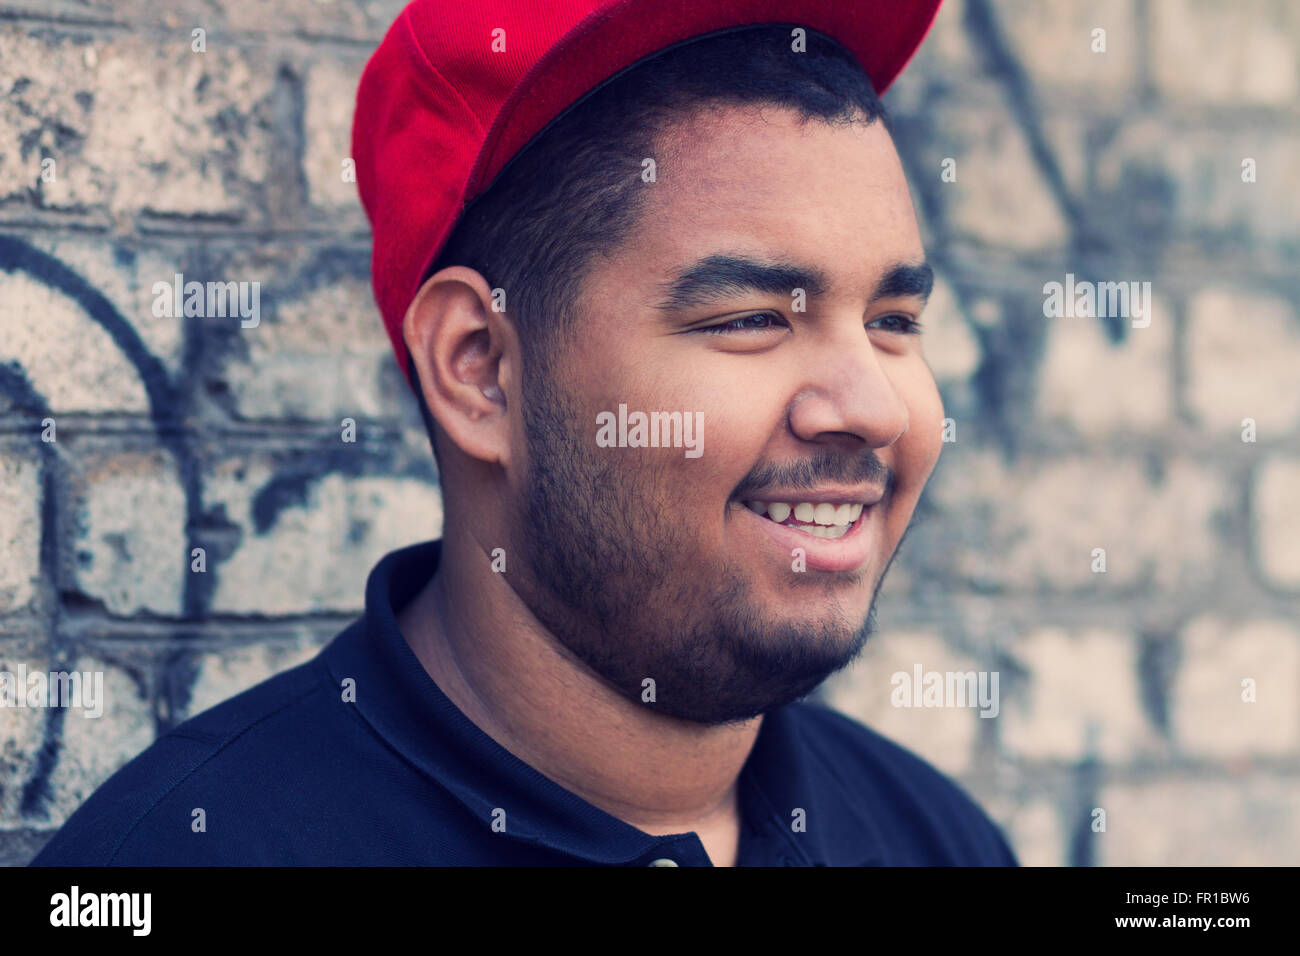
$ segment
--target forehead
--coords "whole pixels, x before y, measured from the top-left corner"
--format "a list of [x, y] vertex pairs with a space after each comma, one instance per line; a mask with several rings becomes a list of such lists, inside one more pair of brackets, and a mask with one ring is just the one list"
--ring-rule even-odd
[[893, 141], [880, 121], [871, 124], [839, 122], [833, 125], [815, 118], [802, 123], [797, 113], [782, 108], [745, 106], [701, 110], [671, 126], [656, 146], [656, 182], [643, 184], [650, 192], [633, 235], [610, 265], [637, 265], [639, 273], [654, 280], [696, 259], [726, 250], [816, 264], [832, 278], [832, 293], [855, 294], [874, 285], [881, 271], [901, 260], [921, 259], [923, 251], [910, 196]]

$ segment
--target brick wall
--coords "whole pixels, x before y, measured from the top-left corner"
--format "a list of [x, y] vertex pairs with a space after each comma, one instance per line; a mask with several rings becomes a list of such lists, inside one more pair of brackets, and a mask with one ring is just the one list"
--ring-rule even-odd
[[[949, 0], [929, 41], [888, 99], [940, 285], [927, 316], [927, 351], [956, 429], [881, 598], [878, 632], [859, 665], [831, 680], [823, 696], [949, 770], [1004, 824], [1024, 862], [1045, 864], [1294, 863], [1300, 840], [1300, 256], [1300, 8], [1280, 2]], [[178, 0], [164, 9], [143, 0], [0, 0], [0, 668], [102, 670], [105, 715], [0, 708], [0, 862], [21, 864], [99, 783], [169, 726], [311, 655], [359, 611], [365, 572], [384, 551], [439, 534], [442, 513], [428, 446], [390, 355], [368, 290], [368, 231], [345, 166], [356, 76], [401, 3], [396, 0]], [[1093, 281], [1150, 281], [1154, 303], [1148, 327], [1090, 318], [1045, 319], [1043, 285], [1069, 274]], [[261, 282], [262, 321], [155, 317], [153, 285], [175, 275]], [[997, 670], [1001, 712], [891, 707], [891, 673], [927, 670]], [[356, 442], [340, 441], [342, 419], [356, 421]], [[1255, 702], [1242, 701], [1242, 679], [1255, 680]]]

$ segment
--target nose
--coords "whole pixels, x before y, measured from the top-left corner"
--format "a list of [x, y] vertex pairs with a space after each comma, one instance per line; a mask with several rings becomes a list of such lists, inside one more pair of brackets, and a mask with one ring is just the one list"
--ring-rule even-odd
[[852, 342], [838, 340], [821, 344], [807, 356], [809, 370], [803, 386], [793, 400], [789, 415], [790, 428], [802, 441], [817, 442], [864, 443], [873, 448], [890, 446], [905, 434], [909, 426], [909, 409], [887, 369], [889, 357], [878, 351], [859, 325], [858, 338]]

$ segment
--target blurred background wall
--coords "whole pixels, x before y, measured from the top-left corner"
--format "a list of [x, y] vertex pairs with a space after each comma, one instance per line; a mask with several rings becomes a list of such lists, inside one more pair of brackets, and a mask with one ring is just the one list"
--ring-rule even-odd
[[[926, 349], [952, 419], [950, 441], [880, 598], [877, 632], [860, 662], [823, 687], [822, 698], [915, 750], [961, 781], [1004, 827], [1024, 863], [1054, 865], [1300, 863], [1300, 164], [1300, 6], [1284, 2], [948, 0], [926, 45], [887, 99], [940, 286], [926, 315]], [[401, 2], [356, 0], [0, 0], [0, 669], [103, 671], [106, 713], [0, 708], [0, 863], [23, 864], [93, 789], [170, 726], [313, 654], [360, 611], [365, 574], [385, 551], [439, 535], [442, 514], [428, 445], [391, 356], [368, 288], [368, 229], [346, 169], [355, 80]], [[152, 285], [180, 272], [188, 279], [261, 281], [261, 322], [154, 317]], [[1044, 316], [1044, 285], [1069, 275], [1083, 282], [1151, 282], [1151, 322]], [[1000, 711], [891, 707], [892, 673], [996, 670]], [[358, 440], [340, 441], [348, 417]]]

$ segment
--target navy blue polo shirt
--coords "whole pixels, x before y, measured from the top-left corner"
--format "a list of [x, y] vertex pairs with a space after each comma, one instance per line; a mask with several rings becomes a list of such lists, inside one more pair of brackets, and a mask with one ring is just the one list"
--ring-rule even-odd
[[[712, 865], [699, 838], [692, 831], [663, 837], [647, 834], [583, 800], [505, 750], [470, 721], [436, 686], [398, 630], [396, 614], [423, 586], [438, 564], [441, 542], [433, 541], [389, 553], [368, 576], [365, 612], [316, 656], [175, 727], [111, 777], [77, 810], [35, 859], [33, 865]], [[768, 713], [739, 779], [742, 820], [738, 865], [1015, 865], [1016, 859], [999, 830], [959, 786], [918, 757], [855, 721], [820, 705], [799, 702]]]

